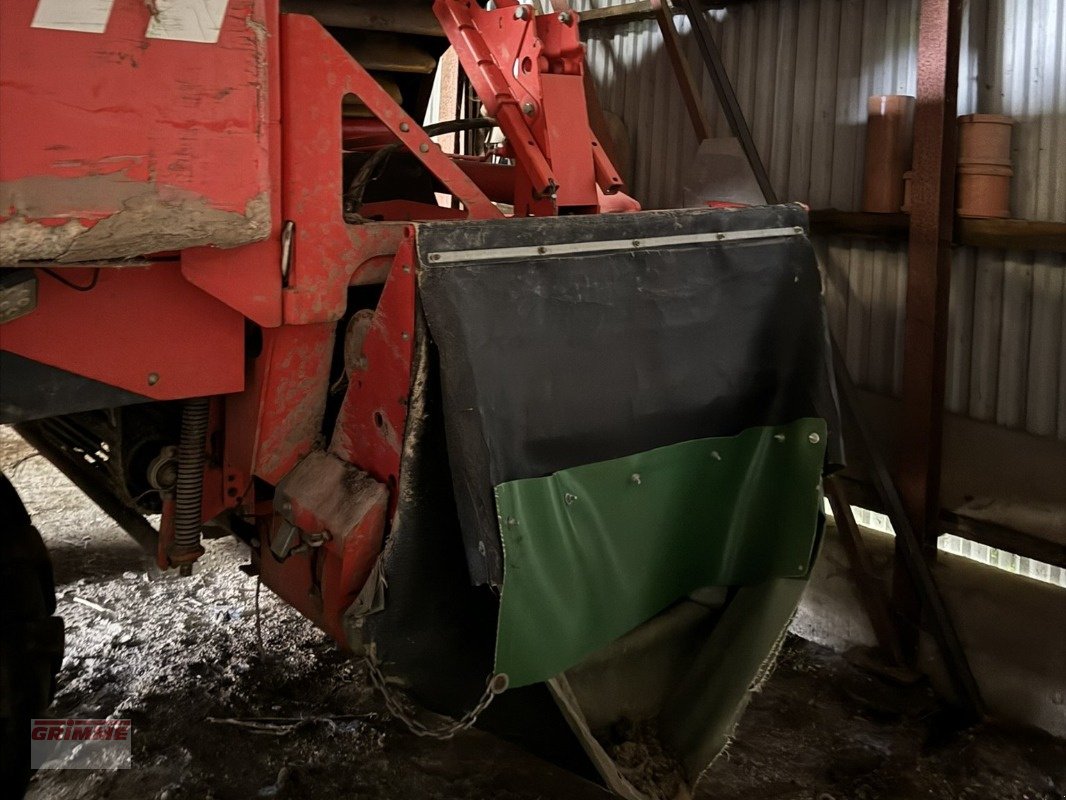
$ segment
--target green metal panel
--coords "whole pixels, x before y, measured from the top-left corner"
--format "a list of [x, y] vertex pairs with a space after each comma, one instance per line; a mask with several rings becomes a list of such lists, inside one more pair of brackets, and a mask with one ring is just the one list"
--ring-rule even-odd
[[804, 577], [808, 573], [816, 536], [826, 435], [824, 419], [804, 418], [787, 425], [750, 428], [735, 436], [692, 440], [617, 459], [570, 468], [545, 477], [516, 480], [497, 485], [495, 492], [505, 567], [496, 650], [496, 672], [508, 674], [512, 687], [549, 679], [701, 586], [748, 585], [778, 577]]

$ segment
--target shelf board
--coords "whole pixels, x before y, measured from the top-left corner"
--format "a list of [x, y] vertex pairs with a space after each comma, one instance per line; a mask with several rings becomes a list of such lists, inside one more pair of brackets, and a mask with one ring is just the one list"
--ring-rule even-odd
[[[955, 244], [969, 246], [1015, 250], [1066, 253], [1066, 222], [1036, 221], [1017, 219], [981, 219], [960, 217], [955, 220]], [[816, 209], [809, 212], [812, 233], [823, 235], [867, 237], [885, 240], [901, 240], [907, 238], [909, 231], [909, 215], [901, 213], [886, 213], [850, 212], [833, 209]]]

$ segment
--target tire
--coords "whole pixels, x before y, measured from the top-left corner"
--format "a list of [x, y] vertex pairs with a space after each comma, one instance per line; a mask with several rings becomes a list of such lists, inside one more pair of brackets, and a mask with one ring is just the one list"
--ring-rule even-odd
[[9, 480], [0, 474], [0, 785], [20, 798], [32, 774], [30, 767], [30, 720], [43, 715], [55, 695], [56, 679], [62, 660], [64, 645], [64, 626], [61, 618], [54, 616], [56, 601], [52, 567], [45, 545]]

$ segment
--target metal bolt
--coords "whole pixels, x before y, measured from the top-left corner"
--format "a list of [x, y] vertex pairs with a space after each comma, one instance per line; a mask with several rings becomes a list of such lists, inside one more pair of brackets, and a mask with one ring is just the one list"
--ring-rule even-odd
[[399, 127], [402, 132], [408, 132], [410, 129], [409, 123], [405, 122], [401, 122]]
[[633, 473], [630, 477], [631, 482], [637, 485], [641, 485], [641, 477], [639, 473]]
[[564, 11], [558, 14], [558, 18], [561, 23], [568, 25], [572, 22], [572, 15], [570, 11]]
[[520, 5], [515, 8], [514, 14], [514, 18], [517, 20], [526, 19], [529, 13], [528, 7], [524, 5]]
[[513, 516], [507, 518], [507, 524], [509, 527], [513, 527], [517, 525], [518, 521]]
[[712, 459], [717, 461], [721, 461], [722, 459], [718, 451], [712, 451], [711, 455]]
[[532, 102], [528, 101], [522, 104], [522, 108], [523, 112], [527, 115], [532, 116], [535, 111], [535, 106]]
[[797, 226], [793, 228], [794, 232], [798, 234], [802, 234], [805, 230], [801, 227]]
[[159, 377], [158, 373], [153, 372], [148, 374], [147, 379], [148, 384], [152, 386], [156, 385], [159, 381]]
[[773, 438], [777, 441], [781, 442], [785, 441], [785, 437], [786, 438], [784, 434], [775, 434]]
[[419, 151], [422, 153], [427, 153], [429, 150], [429, 145], [426, 143], [422, 143], [419, 147]]
[[640, 247], [641, 245], [641, 241], [639, 240], [632, 240], [631, 245], [634, 247]]
[[812, 444], [818, 444], [820, 441], [820, 437], [818, 433], [812, 433], [808, 437], [809, 442]]
[[715, 237], [719, 240], [724, 240], [727, 234], [723, 233], [717, 233]]
[[409, 338], [409, 334], [407, 331], [403, 331], [401, 334], [402, 339], [404, 340], [408, 340]]
[[564, 501], [566, 505], [572, 505], [575, 500], [577, 499], [576, 495], [567, 492], [564, 496]]
[[441, 255], [438, 253], [432, 253], [429, 257], [430, 262], [431, 261], [438, 261], [441, 259]]

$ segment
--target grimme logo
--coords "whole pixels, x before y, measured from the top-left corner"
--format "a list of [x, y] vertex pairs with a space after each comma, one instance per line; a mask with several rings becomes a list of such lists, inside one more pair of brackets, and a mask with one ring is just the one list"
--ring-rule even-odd
[[132, 726], [129, 719], [33, 719], [30, 728], [30, 768], [38, 769], [129, 769], [131, 765], [131, 748]]

